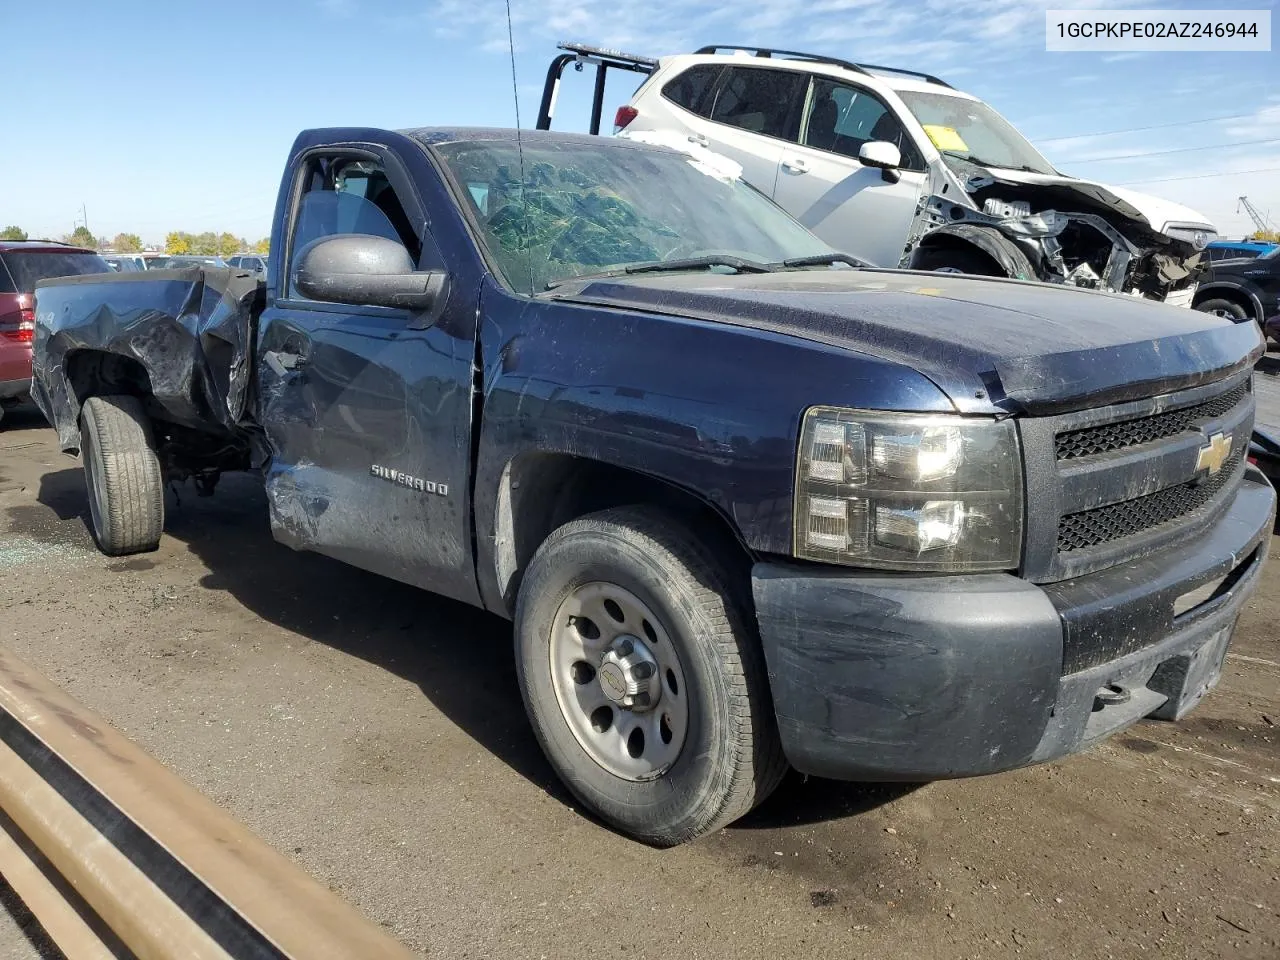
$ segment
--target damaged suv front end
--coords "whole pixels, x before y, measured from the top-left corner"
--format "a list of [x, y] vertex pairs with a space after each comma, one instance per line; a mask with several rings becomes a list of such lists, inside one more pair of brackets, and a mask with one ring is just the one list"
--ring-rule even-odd
[[[941, 159], [930, 164], [928, 191], [922, 193], [900, 265], [921, 269], [981, 272], [1135, 295], [1189, 307], [1204, 268], [1202, 252], [1215, 237], [1214, 227], [1198, 212], [1156, 197], [1060, 174], [1013, 127], [986, 104], [965, 95], [900, 91], [899, 96], [938, 150]], [[973, 270], [974, 263], [989, 265], [987, 270]]]

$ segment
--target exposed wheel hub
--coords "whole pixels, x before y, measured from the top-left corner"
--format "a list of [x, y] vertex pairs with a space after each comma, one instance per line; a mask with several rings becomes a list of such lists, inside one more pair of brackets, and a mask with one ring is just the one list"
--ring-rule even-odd
[[613, 703], [636, 713], [651, 710], [661, 695], [661, 683], [657, 661], [644, 642], [633, 636], [623, 635], [616, 638], [601, 658], [597, 676], [602, 692]]

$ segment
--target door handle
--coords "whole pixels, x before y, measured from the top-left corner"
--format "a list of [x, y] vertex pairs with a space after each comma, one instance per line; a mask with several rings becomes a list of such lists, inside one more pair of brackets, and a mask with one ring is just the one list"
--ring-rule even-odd
[[277, 376], [282, 377], [307, 365], [307, 358], [301, 354], [279, 351], [266, 351], [263, 355], [264, 362]]
[[794, 172], [803, 173], [808, 171], [807, 162], [802, 158], [784, 158], [782, 162], [783, 168]]

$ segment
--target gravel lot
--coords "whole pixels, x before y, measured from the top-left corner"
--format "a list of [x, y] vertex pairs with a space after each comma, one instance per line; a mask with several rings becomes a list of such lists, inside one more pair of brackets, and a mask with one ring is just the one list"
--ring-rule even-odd
[[[9, 413], [0, 429], [0, 641], [60, 684], [424, 956], [455, 957], [1066, 957], [1280, 957], [1280, 571], [1274, 559], [1241, 623], [1220, 689], [1179, 726], [1148, 722], [1081, 757], [997, 777], [914, 787], [849, 785], [795, 777], [748, 820], [698, 843], [670, 851], [652, 851], [620, 838], [577, 811], [542, 758], [526, 725], [510, 660], [510, 628], [496, 618], [312, 555], [295, 554], [271, 541], [261, 491], [251, 477], [228, 477], [213, 499], [169, 498], [167, 534], [158, 553], [117, 561], [98, 555], [85, 528], [86, 503], [79, 463], [62, 457], [38, 412]], [[40, 956], [0, 910], [0, 959]]]

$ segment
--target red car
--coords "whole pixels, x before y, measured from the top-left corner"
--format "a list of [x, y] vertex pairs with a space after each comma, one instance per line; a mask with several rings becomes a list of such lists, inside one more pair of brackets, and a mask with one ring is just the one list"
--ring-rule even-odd
[[0, 241], [0, 403], [7, 404], [25, 399], [30, 389], [32, 345], [34, 330], [34, 290], [37, 281], [51, 277], [110, 272], [110, 266], [94, 251], [50, 241]]

